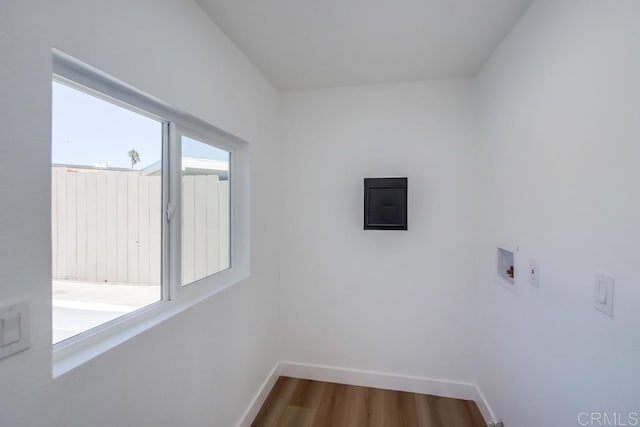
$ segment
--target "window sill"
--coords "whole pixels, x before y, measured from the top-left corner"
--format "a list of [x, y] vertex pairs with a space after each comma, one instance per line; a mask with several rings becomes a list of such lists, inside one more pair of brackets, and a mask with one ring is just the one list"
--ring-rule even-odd
[[235, 267], [203, 279], [188, 286], [189, 291], [175, 300], [157, 302], [128, 315], [77, 336], [61, 342], [54, 345], [52, 357], [52, 377], [56, 378], [72, 370], [98, 356], [150, 329], [166, 320], [248, 278], [249, 272], [248, 268]]

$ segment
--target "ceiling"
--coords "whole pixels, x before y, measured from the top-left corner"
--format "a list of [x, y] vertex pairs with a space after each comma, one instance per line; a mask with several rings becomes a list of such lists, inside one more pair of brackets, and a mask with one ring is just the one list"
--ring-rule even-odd
[[283, 90], [474, 76], [533, 0], [196, 0], [211, 18], [270, 80], [278, 88]]

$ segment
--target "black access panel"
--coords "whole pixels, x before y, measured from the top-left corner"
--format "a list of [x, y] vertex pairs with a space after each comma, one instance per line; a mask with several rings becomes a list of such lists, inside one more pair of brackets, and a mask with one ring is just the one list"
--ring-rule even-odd
[[364, 230], [407, 230], [407, 177], [400, 177], [396, 178], [364, 178]]

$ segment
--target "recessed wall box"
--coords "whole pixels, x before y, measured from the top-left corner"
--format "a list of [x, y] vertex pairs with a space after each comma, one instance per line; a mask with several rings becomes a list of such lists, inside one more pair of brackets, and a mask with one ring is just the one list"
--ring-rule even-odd
[[364, 178], [364, 230], [407, 230], [407, 177], [400, 178]]
[[516, 287], [517, 269], [517, 248], [504, 245], [498, 245], [497, 250], [497, 274], [499, 283], [509, 289], [515, 292]]

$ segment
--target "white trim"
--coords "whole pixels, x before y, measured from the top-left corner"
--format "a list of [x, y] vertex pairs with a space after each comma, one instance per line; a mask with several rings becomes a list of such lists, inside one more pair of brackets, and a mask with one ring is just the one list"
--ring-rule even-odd
[[497, 421], [495, 415], [484, 395], [476, 384], [470, 382], [456, 381], [401, 375], [339, 367], [322, 365], [282, 361], [276, 364], [256, 394], [238, 423], [238, 427], [246, 427], [251, 425], [276, 381], [279, 376], [287, 376], [297, 378], [375, 388], [432, 395], [474, 401], [478, 407], [487, 424]]
[[52, 376], [55, 378], [73, 369], [172, 317], [189, 308], [223, 291], [248, 277], [248, 273], [237, 270], [232, 273], [227, 269], [224, 283], [220, 283], [199, 287], [197, 292], [192, 293], [188, 298], [181, 298], [170, 303], [160, 301], [80, 334], [75, 337], [82, 337], [75, 341], [71, 339], [58, 343], [52, 354]]
[[[171, 203], [177, 208], [177, 214], [170, 222], [163, 212], [162, 243], [162, 300], [81, 333], [53, 345], [52, 358], [52, 373], [54, 378], [72, 369], [184, 310], [214, 295], [248, 277], [250, 273], [250, 156], [248, 143], [192, 115], [183, 112], [58, 50], [53, 48], [53, 77], [73, 86], [132, 110], [137, 111], [163, 122], [162, 147], [163, 184], [162, 197], [163, 210]], [[230, 169], [234, 179], [230, 184], [231, 268], [199, 280], [198, 285], [180, 289], [180, 207], [180, 147], [176, 126], [204, 136], [232, 153]]]
[[161, 160], [162, 164], [161, 177], [162, 182], [161, 193], [161, 256], [162, 261], [161, 270], [161, 301], [168, 302], [173, 300], [175, 295], [174, 287], [171, 280], [171, 243], [172, 241], [169, 216], [166, 211], [171, 203], [171, 187], [172, 177], [170, 173], [172, 160], [170, 143], [171, 141], [171, 122], [163, 121], [162, 128], [162, 156]]
[[484, 418], [487, 423], [497, 423], [498, 419], [495, 414], [484, 394], [478, 385], [475, 385], [476, 390], [478, 398], [474, 399], [480, 411]]
[[280, 375], [280, 362], [278, 362], [271, 371], [241, 417], [237, 425], [239, 427], [249, 427], [254, 420]]
[[126, 108], [131, 109], [160, 121], [174, 122], [193, 130], [204, 135], [215, 135], [216, 139], [232, 147], [247, 144], [247, 142], [191, 114], [174, 107], [145, 92], [138, 89], [58, 49], [52, 48], [53, 74], [66, 82], [82, 90], [88, 90], [94, 95]]
[[470, 383], [437, 379], [416, 377], [337, 367], [287, 362], [281, 362], [281, 375], [299, 378], [345, 384], [417, 393], [428, 394], [459, 399], [472, 400], [476, 397], [474, 385]]

